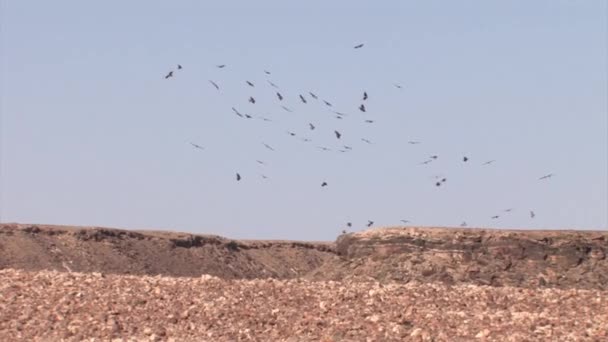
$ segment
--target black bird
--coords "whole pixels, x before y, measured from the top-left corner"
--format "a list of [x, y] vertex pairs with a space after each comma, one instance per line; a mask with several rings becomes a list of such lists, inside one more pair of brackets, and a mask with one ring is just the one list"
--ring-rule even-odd
[[430, 159], [428, 160], [427, 160], [423, 162], [420, 163], [420, 165], [425, 165], [430, 163], [434, 160]]
[[435, 160], [439, 157], [437, 155], [433, 155], [429, 157], [432, 159], [436, 159]]
[[271, 86], [278, 89], [279, 87], [277, 85], [270, 81], [267, 81]]
[[327, 182], [322, 182], [321, 187], [325, 187], [329, 184]]
[[306, 104], [307, 102], [305, 98], [301, 95], [299, 95], [300, 98], [302, 102]]
[[416, 144], [420, 144], [420, 142], [418, 141], [408, 141], [408, 144], [412, 144], [412, 145]]
[[327, 147], [320, 146], [316, 147], [324, 151], [331, 151], [331, 149]]
[[233, 112], [240, 117], [244, 117], [243, 114], [240, 113], [236, 108], [232, 107]]
[[342, 234], [346, 234], [347, 233], [346, 230], [342, 230]]
[[364, 92], [363, 95], [363, 99], [364, 101], [368, 99], [368, 95], [367, 92]]
[[339, 115], [336, 115], [336, 119], [343, 119], [343, 117]]
[[441, 186], [441, 182], [437, 182], [434, 184], [438, 187]]
[[256, 102], [256, 100], [252, 97], [250, 97], [249, 100], [250, 103], [255, 104]]
[[359, 49], [363, 47], [365, 45], [363, 44], [359, 44], [355, 46], [354, 45], [354, 49]]
[[216, 67], [221, 69], [222, 68], [223, 68], [227, 65], [224, 64], [220, 64], [222, 65], [217, 65]]
[[366, 112], [366, 108], [365, 108], [364, 104], [362, 104], [359, 106], [359, 110], [362, 112]]
[[270, 75], [271, 73], [269, 71], [265, 70], [264, 69], [265, 74]]
[[190, 142], [191, 145], [195, 148], [203, 150], [205, 148], [197, 144]]
[[173, 77], [173, 71], [171, 71], [163, 78], [167, 79], [171, 77]]
[[239, 181], [241, 180], [241, 177], [239, 173], [236, 173], [236, 180]]
[[266, 163], [260, 160], [256, 160], [257, 163], [261, 165], [266, 165]]
[[213, 81], [209, 80], [210, 83], [219, 91], [220, 89], [218, 85]]
[[337, 139], [340, 139], [341, 137], [341, 133], [337, 131], [334, 131], [335, 134]]
[[498, 219], [499, 217], [499, 215], [494, 215], [496, 216], [492, 216], [491, 219]]
[[311, 92], [309, 92], [310, 96], [314, 99], [317, 100], [318, 98], [318, 96]]
[[268, 118], [264, 117], [260, 117], [260, 119], [267, 122], [271, 122], [272, 120]]
[[292, 136], [296, 136], [296, 134], [292, 132], [290, 132], [288, 131], [287, 133]]
[[332, 107], [332, 104], [329, 102], [325, 100], [322, 101], [327, 105], [327, 106]]
[[402, 86], [398, 84], [394, 84], [395, 87], [399, 89], [402, 89]]
[[348, 114], [336, 111], [333, 111], [333, 113], [335, 113], [337, 115], [341, 116], [345, 116]]
[[347, 150], [352, 150], [352, 147], [345, 145], [344, 144], [344, 148]]
[[468, 157], [464, 156], [463, 158], [463, 162], [467, 162], [468, 161]]
[[264, 179], [268, 179], [268, 177], [266, 175], [262, 174], [261, 173], [261, 177]]
[[284, 110], [288, 112], [292, 112], [292, 110], [287, 107], [283, 106], [281, 106]]
[[254, 87], [254, 84], [252, 82], [248, 81], [245, 82], [249, 85], [249, 86]]
[[366, 123], [372, 123], [375, 121], [371, 120], [365, 120]]
[[314, 130], [315, 128], [315, 126], [311, 123], [309, 123], [310, 130]]
[[530, 217], [533, 218], [535, 217], [535, 215], [534, 211], [530, 211]]
[[179, 70], [183, 69], [182, 68], [182, 67], [179, 63], [177, 66], [178, 71]]
[[511, 208], [507, 208], [509, 209], [505, 209], [504, 212], [510, 212], [514, 209]]
[[278, 92], [276, 92], [276, 94], [279, 100], [282, 101], [283, 100], [283, 96]]
[[347, 226], [350, 227], [352, 227], [352, 223], [351, 222], [347, 222]]
[[308, 138], [302, 138], [301, 140], [304, 142], [309, 142], [312, 140]]
[[488, 161], [482, 164], [483, 165], [488, 165], [493, 163], [494, 161], [495, 163], [495, 160], [491, 160], [489, 161]]
[[441, 182], [443, 183], [447, 181], [447, 178], [442, 178]]
[[369, 144], [371, 144], [373, 143], [369, 140], [364, 138], [361, 138], [361, 140]]
[[373, 221], [369, 220], [368, 221], [367, 227], [371, 227], [374, 223]]
[[542, 180], [547, 179], [552, 177], [554, 175], [551, 173], [549, 174], [548, 174], [539, 178], [539, 180]]
[[268, 149], [272, 151], [274, 151], [276, 150], [267, 144], [265, 143], [262, 144]]
[[244, 114], [247, 119], [252, 119], [253, 117], [252, 116], [248, 114]]

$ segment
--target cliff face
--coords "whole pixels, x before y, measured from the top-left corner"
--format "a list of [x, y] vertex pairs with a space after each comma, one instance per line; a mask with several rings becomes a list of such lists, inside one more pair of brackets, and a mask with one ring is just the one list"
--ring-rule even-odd
[[208, 274], [227, 279], [276, 278], [280, 279], [303, 278], [315, 280], [372, 279], [384, 282], [439, 282], [447, 284], [471, 284], [500, 286], [608, 289], [608, 232], [560, 231], [513, 231], [443, 228], [398, 228], [378, 229], [341, 235], [335, 243], [325, 243], [278, 241], [239, 241], [211, 235], [197, 235], [169, 232], [133, 231], [103, 228], [2, 224], [0, 228], [0, 267], [29, 270], [56, 270], [64, 272], [93, 272], [197, 277]]
[[338, 279], [349, 277], [370, 277], [380, 280], [409, 281], [437, 281], [450, 284], [459, 283], [469, 283], [500, 286], [504, 285], [530, 287], [542, 286], [568, 288], [598, 288], [605, 289], [608, 285], [608, 232], [560, 231], [509, 231], [474, 229], [418, 228], [389, 228], [342, 235], [338, 239], [336, 249], [341, 261], [326, 265], [315, 271], [315, 277], [327, 277]]

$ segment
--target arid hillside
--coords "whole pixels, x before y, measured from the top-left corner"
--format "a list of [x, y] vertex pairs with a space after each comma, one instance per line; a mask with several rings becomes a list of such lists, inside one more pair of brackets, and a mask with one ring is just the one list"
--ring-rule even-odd
[[173, 232], [131, 231], [105, 228], [7, 224], [1, 224], [0, 229], [0, 268], [31, 270], [53, 270], [65, 272], [98, 272], [120, 274], [182, 276], [196, 277], [207, 274], [226, 279], [276, 278], [287, 279], [298, 277], [314, 280], [374, 279], [380, 281], [407, 282], [414, 280], [421, 282], [464, 283], [498, 286], [580, 288], [606, 289], [608, 285], [608, 232], [570, 231], [510, 231], [475, 229], [435, 228], [387, 228], [340, 235], [336, 242], [238, 241], [212, 235], [197, 235]]

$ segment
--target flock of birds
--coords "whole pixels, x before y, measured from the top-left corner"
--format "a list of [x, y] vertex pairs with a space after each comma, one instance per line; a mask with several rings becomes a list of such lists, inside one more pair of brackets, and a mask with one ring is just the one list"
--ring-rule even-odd
[[[347, 113], [335, 110], [332, 102], [322, 98], [312, 91], [307, 91], [306, 94], [302, 93], [297, 94], [297, 100], [303, 104], [308, 104], [311, 100], [318, 101], [328, 109], [336, 119], [342, 120], [350, 115]], [[267, 78], [266, 82], [271, 87], [275, 97], [279, 104], [280, 108], [289, 113], [294, 112], [291, 108], [283, 104], [286, 100], [281, 88]], [[254, 115], [239, 111], [234, 105], [231, 109], [234, 114], [240, 118], [245, 119], [258, 119], [269, 122], [273, 120], [266, 117]], [[346, 153], [353, 150], [353, 146], [341, 144], [339, 148], [333, 148], [326, 146], [316, 146], [316, 148], [322, 151], [336, 151], [342, 153]], [[360, 103], [357, 108], [360, 113], [364, 114], [368, 112], [366, 105], [370, 96], [367, 91], [363, 91], [360, 98]], [[163, 78], [168, 79], [175, 77], [176, 73], [183, 69], [182, 65], [177, 64], [176, 69], [168, 72]], [[432, 155], [420, 163], [420, 165], [427, 165], [437, 160], [439, 155]], [[218, 92], [222, 91], [220, 83], [214, 80], [208, 80], [209, 84]], [[440, 187], [447, 182], [447, 178], [437, 176], [434, 185]], [[337, 141], [341, 141], [343, 134], [338, 130], [333, 130], [333, 135]], [[538, 178], [539, 182], [545, 180], [552, 178], [555, 174], [549, 173]], [[194, 142], [189, 142], [193, 149], [203, 150], [206, 148]], [[276, 151], [274, 147], [265, 142], [261, 142], [262, 146], [272, 152]], [[307, 126], [309, 131], [313, 131], [317, 129], [317, 125], [310, 121]], [[239, 182], [244, 179], [240, 172], [235, 172], [235, 180]], [[254, 96], [249, 96], [248, 103], [254, 105], [258, 102]], [[370, 145], [374, 143], [367, 138], [361, 136], [360, 141]], [[373, 124], [375, 119], [363, 118], [362, 122], [366, 124]], [[248, 87], [254, 88], [257, 86], [252, 82], [246, 79], [244, 82]], [[330, 186], [328, 182], [324, 180], [320, 182], [320, 187], [325, 187]], [[463, 163], [468, 163], [471, 159], [467, 156], [463, 156], [461, 159]], [[496, 160], [487, 160], [480, 165], [488, 165], [493, 164]], [[422, 142], [412, 140], [406, 143], [416, 146]], [[529, 218], [534, 219], [536, 215], [533, 210], [529, 210]], [[287, 134], [293, 137], [298, 137], [297, 133], [287, 130]], [[374, 224], [374, 220], [368, 220], [365, 226], [370, 227]], [[215, 67], [222, 70], [228, 66], [225, 64], [220, 64]], [[364, 44], [357, 44], [352, 49], [360, 49], [364, 47]], [[404, 88], [399, 83], [393, 83], [393, 86], [398, 89]], [[307, 142], [311, 142], [311, 138], [302, 137], [300, 141]], [[267, 162], [260, 160], [255, 160], [258, 164], [265, 166]], [[494, 220], [501, 217], [502, 213], [489, 217]], [[346, 227], [350, 228], [353, 227], [353, 222], [346, 222]], [[513, 212], [513, 208], [503, 210], [503, 213]], [[460, 227], [467, 227], [467, 221], [460, 223]], [[265, 75], [269, 76], [272, 74], [269, 70], [264, 70]], [[405, 225], [411, 222], [408, 220], [399, 220]], [[264, 179], [269, 178], [264, 174], [259, 175]]]

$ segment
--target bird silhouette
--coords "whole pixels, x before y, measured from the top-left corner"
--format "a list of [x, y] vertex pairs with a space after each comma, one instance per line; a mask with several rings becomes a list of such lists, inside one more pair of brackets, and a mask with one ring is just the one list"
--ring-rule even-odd
[[325, 187], [329, 184], [328, 183], [324, 181], [323, 183], [322, 181], [321, 187]]
[[220, 90], [220, 86], [219, 88], [218, 84], [211, 80], [208, 81], [219, 91]]
[[226, 67], [226, 65], [224, 64], [220, 64], [222, 65], [217, 65], [216, 67], [221, 69], [222, 68]]
[[292, 110], [285, 106], [281, 106], [284, 110], [288, 112], [292, 112]]
[[434, 155], [430, 156], [430, 158], [435, 160], [439, 157], [437, 155]]
[[251, 119], [254, 117], [248, 114], [244, 114], [247, 119]]
[[371, 120], [365, 120], [365, 123], [372, 123], [375, 121]]
[[394, 84], [395, 87], [399, 89], [402, 89], [402, 86], [398, 84]]
[[300, 98], [302, 102], [306, 104], [307, 102], [305, 98], [301, 95], [299, 95], [299, 99]]
[[332, 112], [339, 116], [347, 116], [347, 114], [342, 112], [336, 111], [334, 111]]
[[339, 139], [341, 138], [341, 133], [336, 130], [337, 131], [334, 131], [336, 138]]
[[314, 130], [316, 127], [311, 123], [309, 123], [310, 130]]
[[347, 222], [347, 224], [345, 224], [349, 227], [352, 227], [352, 223], [351, 222]]
[[173, 71], [171, 71], [163, 78], [167, 79], [171, 77], [173, 77]]
[[373, 221], [369, 220], [368, 221], [367, 227], [371, 227], [374, 223]]
[[283, 100], [283, 96], [278, 92], [276, 92], [276, 94], [279, 100], [282, 101]]
[[179, 70], [183, 69], [182, 68], [182, 67], [179, 63], [177, 66], [178, 71]]
[[244, 115], [239, 112], [235, 107], [232, 107], [233, 112], [240, 117], [244, 117]]
[[256, 100], [252, 97], [250, 97], [248, 101], [253, 104], [257, 103], [256, 102]]
[[483, 165], [489, 165], [495, 162], [495, 160], [489, 160], [491, 161], [487, 161], [482, 164]]
[[363, 95], [363, 101], [367, 100], [368, 99], [368, 95], [367, 92], [364, 92]]
[[288, 131], [287, 133], [291, 136], [296, 136], [296, 133], [290, 132]]
[[363, 47], [365, 45], [363, 44], [359, 44], [353, 47], [355, 49], [359, 49]]
[[197, 144], [190, 142], [190, 143], [194, 148], [202, 150], [205, 148]]
[[530, 217], [533, 218], [535, 217], [535, 212], [534, 211], [530, 211]]
[[236, 180], [239, 181], [241, 180], [241, 176], [237, 171], [236, 176]]
[[245, 82], [249, 85], [249, 86], [254, 87], [254, 84], [252, 82], [248, 81]]
[[547, 179], [553, 177], [553, 174], [551, 173], [546, 175], [545, 175], [539, 178], [539, 180], [542, 180]]
[[438, 182], [440, 181], [436, 182], [435, 184], [437, 187], [441, 186], [442, 182]]
[[410, 222], [409, 220], [399, 220], [403, 223], [406, 224]]
[[309, 92], [309, 94], [313, 99], [317, 100], [318, 98], [319, 97], [315, 94], [311, 92]]
[[364, 104], [362, 104], [359, 106], [359, 110], [362, 112], [366, 112], [366, 109]]
[[322, 146], [318, 146], [316, 147], [323, 151], [331, 151], [331, 149], [327, 147]]
[[264, 70], [265, 74], [269, 75], [272, 73], [266, 70]]
[[344, 149], [348, 150], [352, 150], [352, 147], [346, 145], [342, 146], [344, 147]]
[[463, 221], [460, 225], [460, 227], [466, 227], [467, 225], [466, 221]]
[[411, 145], [420, 144], [420, 142], [418, 141], [408, 141], [408, 144], [413, 144]]
[[419, 164], [421, 165], [425, 165], [430, 163], [434, 160], [433, 159], [429, 159], [429, 160], [424, 161]]
[[269, 145], [265, 143], [262, 144], [268, 149], [272, 151], [275, 151], [275, 149]]
[[494, 215], [496, 216], [492, 216], [491, 219], [497, 219], [501, 216], [498, 215]]
[[369, 140], [364, 138], [361, 138], [361, 140], [369, 144], [371, 144], [373, 143]]
[[332, 104], [329, 102], [325, 100], [322, 101], [327, 105], [327, 106], [332, 107]]
[[260, 160], [256, 160], [257, 163], [261, 165], [266, 165], [266, 163], [265, 162]]
[[467, 162], [469, 160], [468, 157], [464, 156], [463, 158], [463, 162]]
[[267, 81], [271, 86], [277, 89], [279, 89], [279, 87], [277, 85], [270, 81]]

